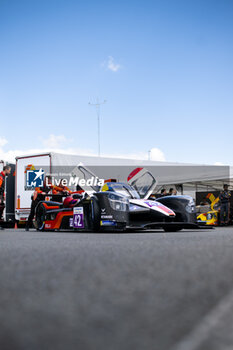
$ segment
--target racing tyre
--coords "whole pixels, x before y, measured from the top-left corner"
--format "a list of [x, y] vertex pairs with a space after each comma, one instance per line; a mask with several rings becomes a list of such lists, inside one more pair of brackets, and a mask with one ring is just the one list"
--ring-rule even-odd
[[91, 199], [90, 208], [89, 223], [89, 227], [90, 227], [92, 231], [97, 232], [100, 230], [100, 209], [99, 202], [97, 198], [93, 196]]
[[37, 230], [42, 231], [44, 231], [45, 221], [46, 210], [43, 204], [44, 203], [39, 203], [36, 209], [36, 222]]

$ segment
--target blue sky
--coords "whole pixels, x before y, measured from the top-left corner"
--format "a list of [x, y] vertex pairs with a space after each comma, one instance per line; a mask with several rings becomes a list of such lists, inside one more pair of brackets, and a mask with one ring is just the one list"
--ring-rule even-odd
[[0, 0], [0, 116], [1, 120], [0, 135], [0, 157], [7, 157], [34, 150], [52, 149], [91, 154], [98, 154], [96, 110], [87, 103], [108, 100], [101, 108], [101, 155], [147, 157], [148, 150], [153, 149], [152, 155], [153, 159], [182, 162], [233, 164], [232, 156], [233, 100], [233, 2], [225, 0], [213, 1], [206, 0], [164, 1], [110, 1], [38, 0]]

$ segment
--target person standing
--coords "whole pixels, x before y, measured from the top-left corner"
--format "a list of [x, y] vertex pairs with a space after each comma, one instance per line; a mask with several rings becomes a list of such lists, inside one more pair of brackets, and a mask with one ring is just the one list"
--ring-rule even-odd
[[[4, 221], [3, 220], [3, 213], [5, 206], [5, 181], [7, 176], [11, 173], [11, 169], [10, 165], [6, 165], [3, 167], [3, 171], [0, 174], [0, 222]], [[3, 226], [0, 226], [0, 229], [3, 229]]]
[[57, 189], [56, 190], [54, 185], [54, 188], [52, 190], [52, 194], [57, 195], [64, 195], [65, 191], [68, 195], [71, 192], [69, 188], [67, 186], [63, 185], [63, 183], [64, 179], [61, 179], [58, 185]]
[[160, 196], [158, 197], [162, 197], [167, 196], [167, 190], [163, 188], [161, 191]]
[[177, 193], [176, 189], [172, 188], [170, 188], [168, 194], [168, 196], [175, 195], [177, 195]]
[[220, 206], [220, 225], [224, 225], [229, 223], [230, 205], [230, 201], [231, 193], [228, 189], [228, 185], [226, 184], [224, 184], [223, 191], [221, 191], [219, 196]]

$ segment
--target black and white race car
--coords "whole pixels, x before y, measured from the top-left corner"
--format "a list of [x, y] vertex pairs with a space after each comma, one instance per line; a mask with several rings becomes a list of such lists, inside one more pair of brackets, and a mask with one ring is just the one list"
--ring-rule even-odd
[[[107, 182], [102, 186], [83, 186], [84, 193], [80, 195], [75, 194], [65, 198], [62, 203], [51, 201], [41, 201], [36, 208], [36, 226], [38, 230], [69, 230], [92, 231], [96, 232], [101, 231], [117, 231], [134, 230], [156, 228], [162, 228], [166, 231], [175, 231], [185, 228], [190, 228], [197, 227], [196, 220], [195, 204], [192, 198], [188, 196], [169, 196], [155, 200], [148, 199], [156, 186], [156, 180], [149, 171], [143, 168], [136, 168], [128, 177], [128, 183], [116, 182]], [[86, 181], [94, 176], [88, 169], [81, 165], [77, 167], [78, 176], [82, 176]]]

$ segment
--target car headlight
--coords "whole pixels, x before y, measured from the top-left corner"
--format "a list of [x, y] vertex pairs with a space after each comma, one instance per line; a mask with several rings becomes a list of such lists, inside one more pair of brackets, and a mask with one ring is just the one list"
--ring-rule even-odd
[[189, 213], [194, 213], [196, 211], [195, 204], [194, 200], [192, 198], [187, 205], [186, 207], [186, 211]]
[[110, 205], [113, 210], [122, 211], [126, 211], [128, 206], [128, 200], [125, 198], [114, 194], [110, 194], [109, 197], [109, 201]]

